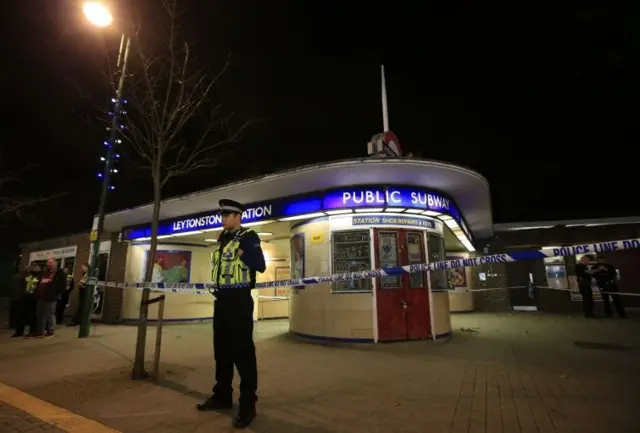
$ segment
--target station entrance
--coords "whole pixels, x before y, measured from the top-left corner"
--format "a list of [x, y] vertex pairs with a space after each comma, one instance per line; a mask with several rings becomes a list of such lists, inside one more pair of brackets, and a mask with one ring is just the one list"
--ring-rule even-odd
[[[404, 273], [397, 275], [377, 278], [376, 293], [378, 332], [378, 341], [391, 341], [430, 338], [431, 332], [429, 307], [428, 278], [426, 273]], [[424, 233], [420, 231], [400, 229], [393, 230], [385, 229], [374, 229], [374, 245], [376, 268], [390, 268], [415, 264], [425, 263], [425, 238]]]

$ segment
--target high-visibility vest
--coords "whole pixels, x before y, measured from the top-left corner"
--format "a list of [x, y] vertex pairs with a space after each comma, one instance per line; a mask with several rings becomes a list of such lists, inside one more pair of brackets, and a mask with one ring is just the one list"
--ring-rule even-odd
[[25, 284], [25, 289], [26, 293], [32, 294], [35, 293], [37, 287], [39, 282], [39, 278], [32, 275], [28, 275], [25, 279], [26, 285]]
[[253, 233], [253, 230], [240, 228], [232, 239], [228, 243], [223, 246], [219, 245], [212, 255], [212, 280], [218, 289], [233, 288], [247, 288], [251, 286], [251, 269], [242, 262], [238, 254], [238, 251], [242, 237], [249, 233]]

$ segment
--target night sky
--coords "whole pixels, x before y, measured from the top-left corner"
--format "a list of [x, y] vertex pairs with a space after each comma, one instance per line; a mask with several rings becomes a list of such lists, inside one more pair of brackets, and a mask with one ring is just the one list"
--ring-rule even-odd
[[[405, 150], [419, 157], [453, 162], [473, 168], [487, 177], [492, 189], [495, 222], [628, 216], [640, 214], [636, 191], [638, 158], [633, 156], [639, 139], [640, 16], [604, 2], [571, 2], [571, 8], [550, 3], [457, 6], [454, 2], [394, 2], [226, 1], [184, 1], [188, 10], [182, 23], [186, 36], [195, 42], [201, 61], [215, 70], [231, 52], [232, 66], [219, 85], [219, 99], [238, 121], [259, 119], [218, 169], [174, 181], [166, 188], [167, 197], [303, 164], [365, 156], [367, 140], [382, 129], [380, 99], [379, 64], [386, 66], [391, 126]], [[100, 160], [105, 125], [97, 120], [95, 106], [107, 106], [105, 82], [105, 52], [112, 55], [118, 44], [117, 32], [92, 28], [83, 21], [80, 1], [25, 0], [2, 2], [3, 86], [2, 167], [33, 165], [20, 184], [1, 190], [1, 195], [48, 195], [65, 192], [65, 196], [33, 209], [23, 225], [6, 219], [0, 228], [5, 239], [27, 240], [89, 230], [98, 202]], [[114, 210], [146, 203], [152, 198], [148, 179], [123, 162], [107, 207]], [[142, 25], [154, 18], [156, 0], [137, 1]]]

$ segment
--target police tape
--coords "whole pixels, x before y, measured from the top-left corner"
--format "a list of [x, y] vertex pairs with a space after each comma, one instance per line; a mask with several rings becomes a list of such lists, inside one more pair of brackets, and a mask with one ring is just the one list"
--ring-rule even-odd
[[[622, 292], [598, 291], [597, 293], [610, 295], [615, 296], [621, 296], [640, 297], [640, 293]], [[574, 290], [566, 288], [545, 287], [541, 286], [533, 286], [536, 288], [550, 290], [554, 291], [571, 292], [577, 295], [581, 294], [579, 290]]]
[[[501, 287], [474, 289], [468, 289], [460, 290], [456, 289], [450, 290], [443, 289], [439, 290], [433, 290], [432, 293], [448, 293], [454, 295], [469, 293], [495, 291], [506, 291], [516, 289], [527, 289], [531, 286], [519, 286], [517, 287]], [[179, 289], [173, 288], [163, 288], [155, 287], [149, 289], [153, 292], [174, 293], [196, 295], [211, 295], [212, 293], [207, 289], [197, 289], [183, 288]], [[636, 297], [640, 297], [640, 293], [598, 291], [597, 293], [603, 294]], [[571, 292], [575, 294], [581, 294], [578, 290], [538, 286], [532, 286], [536, 289], [542, 289], [556, 291]], [[258, 295], [258, 299], [281, 300], [289, 300], [290, 296], [272, 296]], [[142, 287], [128, 287], [132, 289], [142, 290], [146, 287], [140, 286]], [[98, 283], [98, 287], [107, 287], [105, 286], [100, 286]], [[112, 287], [116, 286], [108, 286]]]
[[[634, 249], [640, 249], [640, 238], [632, 239], [540, 249], [541, 250], [525, 250], [506, 253], [448, 260], [426, 263], [337, 274], [326, 276], [273, 281], [257, 283], [255, 288], [260, 289], [276, 287], [298, 287], [323, 283], [327, 283], [384, 277], [391, 277], [406, 274], [431, 271], [438, 271], [486, 265], [503, 264], [519, 261], [541, 259], [555, 257], [574, 256], [580, 254], [593, 254]], [[143, 289], [147, 288], [156, 291], [164, 291], [176, 293], [201, 291], [214, 290], [218, 286], [212, 282], [200, 283], [154, 283], [144, 282], [134, 283], [97, 281], [93, 280], [87, 284], [105, 287]]]
[[[578, 295], [580, 294], [580, 291], [576, 289], [564, 288], [559, 288], [544, 286], [528, 285], [530, 286], [521, 286], [499, 287], [490, 288], [472, 289], [465, 289], [461, 290], [459, 289], [449, 290], [448, 293], [454, 294], [460, 294], [472, 292], [478, 292], [493, 291], [504, 290], [505, 291], [517, 289], [542, 289], [556, 291], [571, 292]], [[597, 294], [598, 293], [602, 294], [637, 297], [640, 297], [640, 293], [624, 292], [613, 292], [598, 290]]]

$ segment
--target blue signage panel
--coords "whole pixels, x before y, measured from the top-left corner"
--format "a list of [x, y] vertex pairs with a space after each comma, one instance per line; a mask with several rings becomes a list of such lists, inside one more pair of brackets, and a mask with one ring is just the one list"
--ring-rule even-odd
[[[462, 217], [455, 203], [447, 196], [437, 192], [414, 187], [386, 187], [372, 186], [335, 189], [321, 193], [319, 192], [254, 204], [250, 204], [242, 219], [244, 223], [263, 221], [267, 220], [341, 209], [366, 208], [410, 208], [428, 210], [450, 215], [459, 223], [465, 233], [470, 239], [470, 234]], [[168, 235], [201, 230], [207, 230], [221, 227], [221, 217], [217, 210], [208, 212], [163, 221], [159, 223], [158, 235]], [[132, 240], [151, 236], [150, 224], [139, 226], [124, 229], [124, 238]]]
[[458, 216], [457, 208], [453, 205], [452, 200], [441, 194], [417, 188], [399, 188], [393, 187], [383, 188], [369, 187], [367, 188], [354, 188], [334, 190], [325, 194], [323, 201], [323, 206], [325, 210], [348, 208], [375, 207], [390, 207], [415, 208], [440, 212], [449, 214], [453, 208]]
[[357, 187], [355, 188], [335, 190], [325, 193], [323, 201], [323, 206], [325, 210], [329, 210], [349, 208], [374, 207], [385, 207], [387, 202], [384, 188], [361, 188]]
[[[221, 214], [217, 211], [213, 211], [202, 214], [190, 215], [170, 220], [160, 221], [158, 229], [158, 236], [170, 235], [188, 232], [214, 229], [222, 226]], [[262, 204], [251, 205], [242, 215], [242, 221], [246, 223], [266, 220], [271, 219], [274, 215], [274, 210], [278, 217], [283, 217], [281, 208], [279, 203], [266, 203]], [[144, 226], [125, 229], [125, 239], [132, 239], [151, 237], [151, 228], [149, 224]]]
[[435, 229], [435, 222], [431, 220], [421, 218], [406, 216], [383, 215], [379, 216], [375, 215], [369, 216], [356, 216], [352, 217], [352, 225], [380, 225], [413, 226], [417, 226], [431, 229]]

